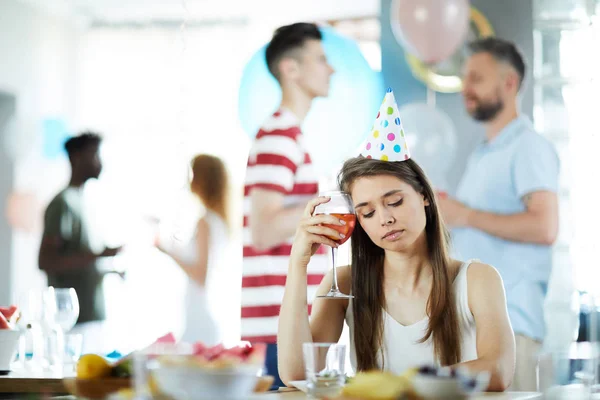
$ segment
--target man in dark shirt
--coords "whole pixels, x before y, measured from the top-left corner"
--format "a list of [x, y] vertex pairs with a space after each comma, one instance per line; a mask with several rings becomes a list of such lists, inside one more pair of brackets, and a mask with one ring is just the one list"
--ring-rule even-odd
[[48, 285], [57, 288], [74, 288], [77, 292], [80, 308], [77, 324], [105, 320], [104, 300], [102, 286], [103, 274], [98, 270], [96, 261], [101, 257], [114, 257], [120, 248], [107, 248], [98, 255], [92, 251], [89, 238], [89, 228], [83, 210], [83, 187], [89, 179], [98, 178], [103, 167], [99, 156], [100, 136], [89, 131], [68, 140], [65, 144], [71, 166], [71, 178], [68, 186], [55, 196], [46, 209], [44, 220], [44, 231], [39, 254], [39, 268], [47, 273]]

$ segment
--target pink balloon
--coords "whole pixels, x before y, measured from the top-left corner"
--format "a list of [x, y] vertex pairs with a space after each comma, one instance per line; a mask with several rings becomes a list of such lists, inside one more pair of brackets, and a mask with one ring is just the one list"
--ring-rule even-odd
[[390, 15], [392, 30], [397, 40], [408, 52], [413, 54], [426, 63], [435, 63], [443, 61], [454, 53], [464, 41], [468, 32], [470, 16], [470, 6], [468, 0], [392, 0]]

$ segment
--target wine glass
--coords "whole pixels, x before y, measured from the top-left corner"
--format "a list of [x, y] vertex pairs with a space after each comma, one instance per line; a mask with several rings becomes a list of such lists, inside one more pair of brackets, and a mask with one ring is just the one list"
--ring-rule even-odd
[[69, 332], [75, 325], [79, 316], [80, 309], [77, 294], [74, 288], [54, 288], [55, 308], [54, 321], [60, 326], [64, 333]]
[[[325, 196], [330, 198], [330, 202], [319, 204], [315, 209], [314, 214], [328, 214], [345, 221], [346, 225], [334, 225], [324, 224], [346, 236], [343, 238], [328, 236], [329, 239], [333, 240], [340, 245], [346, 242], [350, 237], [354, 229], [356, 222], [356, 217], [350, 196], [346, 193], [339, 191], [321, 193], [321, 196]], [[331, 252], [333, 279], [331, 288], [327, 294], [318, 296], [322, 298], [339, 298], [344, 299], [353, 298], [353, 296], [344, 294], [339, 290], [336, 270], [337, 248], [332, 246]]]

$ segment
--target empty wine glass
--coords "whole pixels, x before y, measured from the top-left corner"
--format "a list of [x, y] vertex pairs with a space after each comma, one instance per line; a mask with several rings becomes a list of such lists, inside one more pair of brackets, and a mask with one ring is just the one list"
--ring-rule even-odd
[[64, 333], [69, 332], [75, 325], [79, 316], [80, 309], [77, 294], [74, 288], [53, 288], [54, 296], [54, 304], [50, 307], [54, 306], [54, 321], [60, 326]]
[[[346, 225], [325, 225], [345, 235], [345, 238], [331, 237], [328, 238], [341, 245], [349, 239], [354, 229], [356, 222], [356, 217], [350, 196], [346, 193], [337, 191], [321, 193], [321, 196], [325, 196], [330, 198], [329, 202], [320, 204], [315, 209], [314, 214], [327, 214], [332, 215], [346, 222]], [[332, 247], [331, 252], [333, 279], [331, 289], [327, 294], [318, 296], [324, 298], [351, 298], [354, 296], [344, 294], [339, 290], [336, 271], [337, 247]]]

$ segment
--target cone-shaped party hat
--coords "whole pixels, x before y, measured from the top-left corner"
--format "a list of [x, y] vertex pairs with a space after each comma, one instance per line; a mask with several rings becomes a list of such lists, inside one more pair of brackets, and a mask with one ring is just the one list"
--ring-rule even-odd
[[385, 161], [404, 161], [410, 158], [410, 153], [407, 145], [404, 131], [392, 89], [388, 88], [385, 96], [378, 113], [371, 131], [364, 143], [361, 149], [361, 155], [365, 157]]

